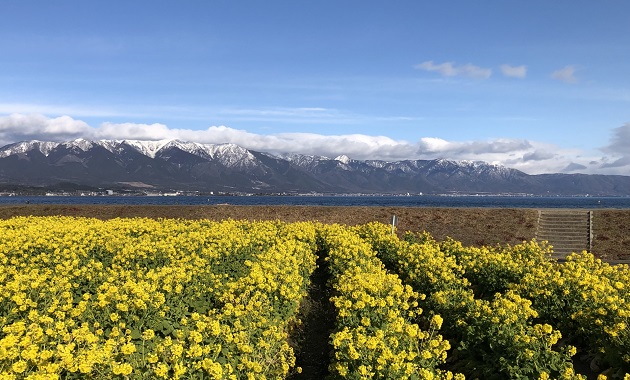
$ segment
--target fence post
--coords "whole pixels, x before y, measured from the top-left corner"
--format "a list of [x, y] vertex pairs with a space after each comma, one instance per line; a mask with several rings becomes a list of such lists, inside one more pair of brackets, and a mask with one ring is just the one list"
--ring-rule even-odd
[[588, 245], [589, 243], [589, 252], [593, 253], [592, 252], [593, 238], [593, 211], [588, 211], [589, 223], [588, 227], [589, 231], [589, 237], [588, 235], [589, 240]]
[[392, 231], [392, 235], [396, 234], [395, 233], [395, 229], [397, 225], [398, 221], [398, 219], [396, 215], [392, 215], [391, 221]]

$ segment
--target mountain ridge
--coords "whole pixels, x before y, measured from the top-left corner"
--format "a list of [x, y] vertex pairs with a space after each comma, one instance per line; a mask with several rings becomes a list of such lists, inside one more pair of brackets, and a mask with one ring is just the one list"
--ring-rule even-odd
[[630, 195], [630, 176], [570, 174], [552, 174], [530, 175], [515, 169], [479, 161], [457, 161], [444, 159], [387, 161], [381, 160], [354, 160], [343, 154], [334, 158], [294, 153], [272, 153], [249, 150], [235, 144], [206, 144], [176, 140], [98, 140], [76, 139], [71, 141], [55, 142], [34, 140], [17, 142], [0, 148], [0, 184], [48, 186], [58, 183], [73, 183], [94, 187], [135, 187], [128, 184], [137, 183], [139, 187], [160, 190], [180, 190], [204, 192], [304, 193], [313, 192], [360, 193], [511, 193], [541, 195], [598, 195], [621, 196]]

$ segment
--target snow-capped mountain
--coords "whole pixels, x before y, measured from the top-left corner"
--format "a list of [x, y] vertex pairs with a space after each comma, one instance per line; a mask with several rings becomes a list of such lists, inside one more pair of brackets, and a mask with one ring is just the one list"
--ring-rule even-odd
[[60, 145], [60, 143], [48, 142], [43, 142], [35, 140], [31, 141], [20, 142], [13, 144], [8, 145], [4, 147], [0, 150], [0, 158], [8, 157], [14, 155], [23, 154], [30, 151], [36, 150], [47, 156], [50, 152], [53, 149]]
[[291, 153], [275, 154], [251, 151], [234, 144], [206, 144], [176, 140], [141, 141], [137, 140], [77, 140], [62, 142], [27, 141], [10, 144], [0, 148], [0, 186], [53, 186], [59, 183], [70, 183], [82, 186], [117, 188], [152, 188], [156, 190], [240, 191], [265, 193], [282, 192], [434, 193], [460, 192], [465, 193], [498, 193], [567, 194], [629, 195], [630, 177], [616, 176], [563, 175], [557, 174], [532, 176], [513, 169], [478, 161], [426, 160], [385, 161], [379, 160], [355, 160], [343, 155], [332, 158]]
[[115, 154], [119, 153], [123, 149], [131, 147], [140, 153], [150, 158], [155, 158], [157, 153], [171, 148], [176, 148], [188, 153], [198, 156], [208, 158], [221, 157], [233, 164], [244, 159], [253, 159], [253, 156], [245, 149], [234, 144], [205, 144], [175, 140], [139, 141], [141, 140], [103, 140], [91, 141], [83, 139], [77, 139], [72, 141], [62, 142], [23, 141], [0, 148], [0, 158], [36, 150], [47, 156], [56, 148], [61, 147], [71, 150], [87, 152], [95, 146], [100, 146]]

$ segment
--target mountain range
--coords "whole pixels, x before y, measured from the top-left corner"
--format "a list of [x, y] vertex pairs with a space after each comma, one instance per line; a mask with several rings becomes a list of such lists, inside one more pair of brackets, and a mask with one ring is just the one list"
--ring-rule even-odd
[[378, 160], [354, 160], [342, 155], [334, 158], [291, 153], [275, 154], [250, 150], [234, 144], [205, 144], [175, 140], [148, 141], [128, 140], [77, 140], [62, 142], [26, 141], [10, 144], [0, 148], [0, 186], [27, 186], [44, 187], [64, 183], [87, 187], [152, 191], [190, 191], [224, 193], [244, 192], [251, 193], [411, 193], [438, 194], [455, 193], [470, 194], [479, 193], [490, 194], [575, 195], [630, 196], [630, 176], [570, 174], [552, 174], [530, 175], [514, 169], [478, 161], [454, 161], [445, 159], [388, 161]]

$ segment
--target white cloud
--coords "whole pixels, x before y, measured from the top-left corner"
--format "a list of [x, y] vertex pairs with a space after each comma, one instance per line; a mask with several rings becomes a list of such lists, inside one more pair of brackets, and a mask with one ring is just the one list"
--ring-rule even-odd
[[630, 175], [630, 123], [626, 123], [623, 125], [614, 129], [613, 130], [613, 135], [608, 146], [601, 148], [603, 152], [607, 153], [611, 156], [610, 159], [602, 163], [600, 167], [603, 169], [612, 169], [617, 174]]
[[172, 139], [177, 138], [176, 130], [169, 129], [166, 125], [157, 123], [151, 124], [125, 123], [114, 123], [104, 122], [98, 129], [94, 129], [92, 132], [93, 137], [100, 139], [126, 139], [149, 140]]
[[525, 65], [517, 66], [513, 66], [506, 64], [500, 65], [500, 69], [503, 75], [507, 77], [521, 78], [525, 78], [527, 74], [527, 68]]
[[396, 160], [406, 159], [413, 155], [415, 151], [415, 147], [407, 142], [394, 140], [385, 136], [373, 136], [357, 134], [343, 135], [325, 135], [301, 133], [294, 133], [292, 134], [283, 134], [277, 135], [292, 152], [327, 156], [333, 157], [344, 154], [352, 158], [361, 159], [373, 159]]
[[557, 156], [556, 155], [555, 153], [547, 150], [535, 150], [535, 151], [527, 153], [523, 155], [523, 161], [539, 161], [551, 159]]
[[447, 62], [439, 64], [436, 64], [432, 61], [428, 61], [415, 65], [414, 68], [431, 72], [437, 72], [443, 76], [451, 77], [456, 76], [460, 76], [479, 79], [486, 79], [490, 77], [492, 73], [492, 70], [488, 68], [484, 68], [470, 64], [460, 65], [456, 65], [452, 62]]
[[613, 129], [613, 135], [611, 139], [610, 144], [602, 149], [606, 152], [616, 155], [626, 156], [630, 156], [630, 123], [626, 123], [618, 128]]
[[7, 143], [25, 140], [38, 139], [46, 140], [47, 139], [72, 139], [91, 134], [91, 128], [88, 124], [80, 120], [76, 120], [68, 116], [62, 116], [54, 118], [49, 118], [40, 114], [21, 114], [15, 113], [4, 117], [0, 117], [0, 141]]
[[562, 172], [573, 172], [630, 175], [630, 122], [615, 129], [609, 145], [601, 150], [607, 155], [599, 157], [582, 156], [582, 151], [567, 149], [553, 144], [521, 139], [499, 139], [471, 141], [451, 141], [436, 137], [424, 137], [415, 142], [393, 139], [386, 136], [376, 136], [360, 134], [328, 135], [304, 133], [259, 134], [223, 126], [212, 126], [202, 130], [169, 128], [166, 124], [104, 123], [97, 127], [93, 127], [82, 121], [66, 116], [51, 118], [37, 114], [32, 115], [12, 114], [0, 118], [0, 143], [6, 144], [24, 140], [65, 141], [81, 137], [91, 139], [127, 139], [150, 140], [175, 139], [205, 143], [233, 143], [252, 150], [274, 153], [297, 153], [335, 157], [343, 154], [355, 159], [378, 159], [391, 161], [410, 159], [428, 159], [443, 158], [457, 160], [476, 160], [499, 164], [532, 174]]
[[427, 154], [438, 153], [447, 151], [452, 148], [452, 143], [445, 140], [438, 138], [430, 137], [420, 138], [420, 140], [418, 143], [418, 154]]
[[627, 175], [630, 170], [630, 156], [623, 156], [611, 162], [606, 162], [601, 165], [601, 168], [606, 169], [610, 168], [619, 169], [625, 169], [625, 174]]
[[481, 155], [488, 154], [504, 154], [519, 151], [525, 151], [531, 148], [530, 143], [525, 140], [499, 139], [488, 141], [452, 142], [437, 138], [422, 138], [418, 144], [418, 153], [425, 155], [438, 154], [442, 157], [447, 158], [454, 156], [460, 157]]
[[575, 75], [577, 69], [573, 66], [570, 65], [558, 70], [557, 70], [552, 73], [552, 78], [563, 82], [572, 84], [577, 82], [578, 80]]
[[570, 164], [565, 167], [562, 171], [567, 173], [574, 172], [579, 172], [584, 170], [587, 169], [587, 166], [580, 164], [572, 162]]

